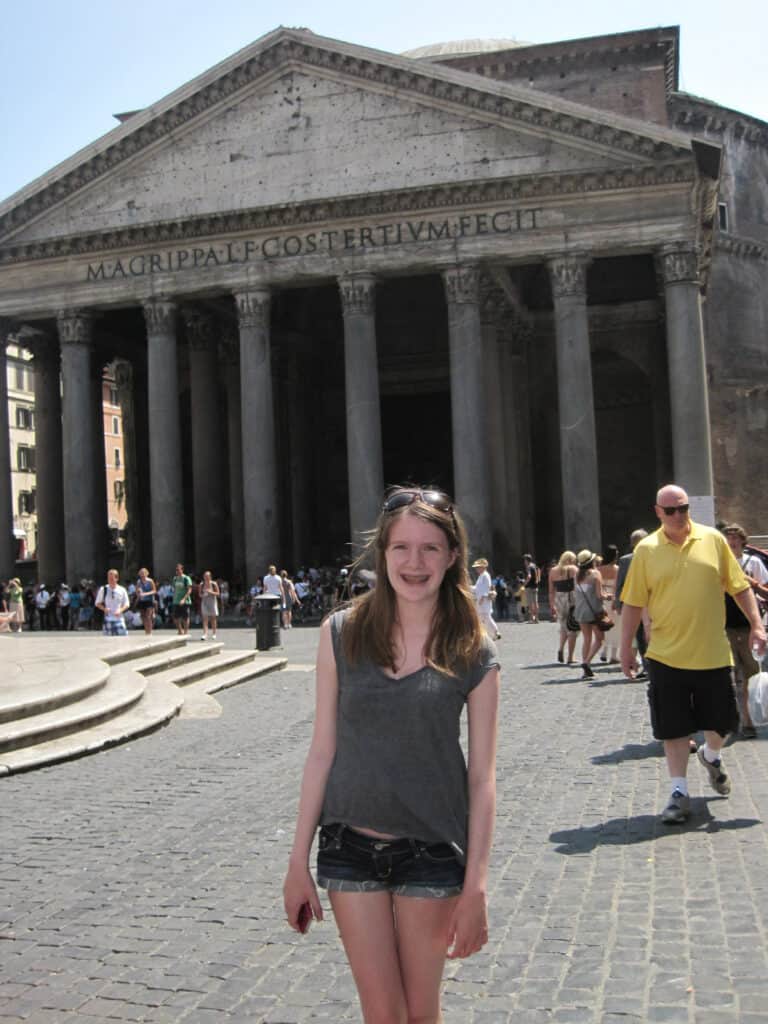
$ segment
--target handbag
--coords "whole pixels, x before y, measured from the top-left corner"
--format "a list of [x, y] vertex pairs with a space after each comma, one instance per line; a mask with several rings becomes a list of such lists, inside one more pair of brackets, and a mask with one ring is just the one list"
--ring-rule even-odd
[[591, 609], [595, 615], [595, 624], [601, 632], [606, 632], [613, 628], [615, 623], [609, 614], [602, 608], [599, 610], [595, 610], [589, 597], [586, 590], [579, 584], [579, 588], [584, 595]]
[[569, 605], [566, 622], [566, 627], [569, 632], [577, 633], [580, 632], [580, 625], [575, 616], [573, 605]]
[[613, 628], [615, 624], [614, 620], [611, 617], [605, 610], [601, 610], [596, 616], [595, 623], [601, 632], [606, 632]]

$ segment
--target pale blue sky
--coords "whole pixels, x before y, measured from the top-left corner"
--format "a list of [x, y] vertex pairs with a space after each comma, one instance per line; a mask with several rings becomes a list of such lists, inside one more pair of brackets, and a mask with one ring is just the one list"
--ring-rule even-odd
[[453, 3], [448, 0], [385, 0], [380, 4], [350, 0], [326, 0], [323, 4], [297, 0], [69, 0], [0, 0], [0, 199], [6, 197], [115, 126], [113, 113], [145, 107], [280, 24], [306, 27], [323, 35], [394, 52], [444, 40], [483, 37], [508, 37], [539, 43], [675, 24], [681, 27], [680, 88], [768, 121], [768, 4], [763, 0], [687, 0], [633, 4], [614, 0], [544, 0], [521, 3], [499, 0]]

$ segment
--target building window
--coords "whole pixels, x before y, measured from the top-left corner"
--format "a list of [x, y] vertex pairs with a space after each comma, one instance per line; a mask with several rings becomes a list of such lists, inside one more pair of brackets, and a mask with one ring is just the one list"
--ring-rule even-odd
[[33, 410], [29, 408], [21, 406], [16, 406], [16, 424], [17, 428], [26, 429], [34, 429], [34, 423]]
[[19, 445], [17, 449], [17, 467], [19, 471], [35, 472], [35, 448], [23, 445]]
[[728, 231], [728, 209], [726, 203], [720, 202], [718, 205], [718, 218], [720, 231]]
[[118, 405], [118, 389], [114, 386], [109, 386], [109, 403], [114, 406]]
[[35, 513], [36, 507], [36, 491], [27, 492], [23, 491], [19, 493], [18, 502], [19, 515], [31, 515]]
[[123, 500], [125, 493], [125, 482], [122, 480], [116, 480], [113, 482], [114, 496], [115, 500], [119, 505]]
[[112, 433], [115, 435], [119, 435], [120, 431], [119, 427], [120, 427], [119, 421], [119, 417], [112, 417]]
[[118, 470], [121, 466], [121, 452], [119, 448], [114, 448], [114, 467]]
[[18, 365], [15, 368], [16, 390], [25, 390], [25, 367]]

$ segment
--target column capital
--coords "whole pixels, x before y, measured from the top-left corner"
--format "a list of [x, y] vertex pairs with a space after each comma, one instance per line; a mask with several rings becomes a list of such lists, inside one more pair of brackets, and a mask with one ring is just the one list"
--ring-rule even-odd
[[263, 286], [235, 292], [234, 295], [240, 328], [263, 328], [269, 326], [269, 320], [271, 293], [268, 287]]
[[60, 340], [63, 345], [87, 345], [91, 343], [93, 319], [91, 312], [78, 310], [60, 310], [57, 315], [57, 323]]
[[587, 269], [592, 260], [588, 253], [581, 252], [557, 254], [546, 261], [549, 270], [553, 296], [556, 300], [567, 297], [586, 297], [586, 281]]
[[129, 392], [133, 385], [133, 368], [132, 364], [129, 360], [122, 358], [114, 359], [113, 368], [115, 379], [115, 384], [118, 391], [118, 398], [121, 393]]
[[657, 262], [664, 285], [679, 283], [699, 283], [699, 266], [700, 246], [694, 242], [686, 241], [676, 241], [662, 245], [658, 251]]
[[483, 275], [480, 280], [479, 292], [480, 304], [480, 314], [481, 324], [491, 326], [500, 326], [503, 315], [509, 310], [506, 298], [502, 289], [487, 277]]
[[160, 296], [146, 299], [142, 304], [148, 334], [163, 334], [174, 331], [177, 309], [177, 305], [173, 300]]
[[239, 340], [235, 331], [230, 328], [225, 328], [219, 337], [218, 342], [219, 356], [223, 363], [228, 366], [239, 366]]
[[448, 304], [480, 304], [480, 273], [478, 268], [471, 264], [463, 264], [448, 268], [442, 272], [443, 280]]
[[214, 337], [214, 321], [210, 314], [192, 308], [188, 308], [182, 311], [188, 340], [191, 349], [195, 351], [205, 351], [211, 347]]
[[338, 282], [341, 298], [343, 316], [356, 315], [374, 316], [375, 311], [376, 277], [366, 272], [344, 274], [338, 278]]

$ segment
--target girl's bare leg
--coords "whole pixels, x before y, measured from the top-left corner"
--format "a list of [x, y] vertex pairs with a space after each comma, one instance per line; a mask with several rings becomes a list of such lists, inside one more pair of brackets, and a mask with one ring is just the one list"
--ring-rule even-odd
[[398, 951], [409, 1024], [443, 1024], [440, 1004], [440, 989], [447, 951], [449, 927], [458, 897], [440, 899], [394, 896], [394, 907]]
[[408, 1012], [398, 950], [392, 896], [387, 891], [366, 893], [346, 892], [330, 892], [329, 897], [339, 931], [357, 988], [365, 1024], [409, 1024]]

